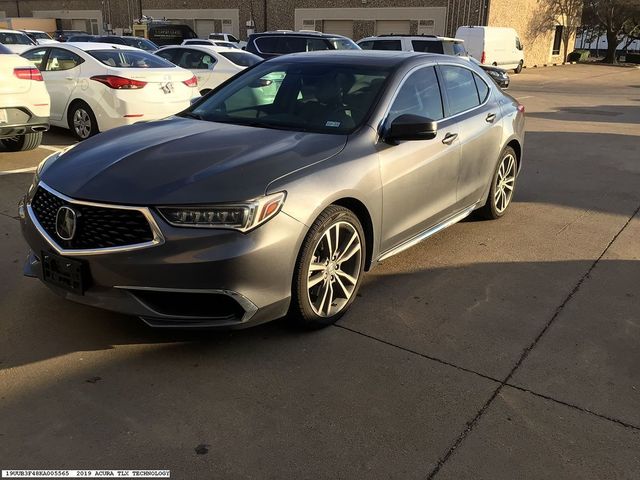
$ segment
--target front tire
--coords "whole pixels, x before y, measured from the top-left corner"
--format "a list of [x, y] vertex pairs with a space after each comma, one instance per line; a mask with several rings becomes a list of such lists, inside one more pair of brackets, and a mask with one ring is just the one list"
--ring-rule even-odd
[[97, 121], [92, 109], [84, 101], [76, 101], [70, 107], [68, 115], [68, 124], [70, 129], [74, 136], [80, 140], [84, 140], [99, 133]]
[[311, 227], [303, 243], [297, 262], [292, 285], [292, 302], [289, 314], [290, 319], [295, 325], [310, 329], [326, 327], [336, 322], [348, 309], [356, 297], [363, 275], [366, 249], [364, 232], [360, 222], [353, 212], [341, 206], [331, 205], [321, 213]]
[[488, 197], [484, 206], [477, 210], [479, 216], [486, 219], [497, 219], [503, 216], [506, 212], [511, 203], [515, 189], [517, 169], [517, 157], [515, 151], [510, 147], [506, 147], [502, 152], [500, 158], [493, 175], [491, 186]]
[[1, 140], [2, 143], [6, 150], [12, 152], [25, 151], [32, 150], [36, 148], [41, 144], [43, 136], [43, 132], [32, 132], [13, 138]]

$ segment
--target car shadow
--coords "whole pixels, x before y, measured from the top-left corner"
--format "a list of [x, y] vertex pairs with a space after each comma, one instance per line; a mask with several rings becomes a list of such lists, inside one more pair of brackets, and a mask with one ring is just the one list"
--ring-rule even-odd
[[575, 122], [593, 122], [616, 123], [640, 123], [637, 107], [629, 105], [600, 105], [598, 106], [575, 106], [559, 107], [555, 111], [541, 112], [527, 112], [527, 117]]

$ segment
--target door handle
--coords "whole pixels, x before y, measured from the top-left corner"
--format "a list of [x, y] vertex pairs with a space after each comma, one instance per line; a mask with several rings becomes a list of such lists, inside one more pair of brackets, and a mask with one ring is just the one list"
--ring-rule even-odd
[[442, 143], [444, 144], [451, 145], [454, 140], [458, 137], [458, 134], [456, 133], [447, 133], [443, 139], [442, 138]]
[[485, 120], [489, 123], [493, 123], [496, 117], [496, 114], [492, 113], [489, 113], [486, 118]]

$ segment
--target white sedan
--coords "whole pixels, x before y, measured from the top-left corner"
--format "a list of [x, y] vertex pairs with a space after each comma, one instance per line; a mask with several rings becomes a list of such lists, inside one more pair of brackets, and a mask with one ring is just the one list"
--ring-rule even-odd
[[187, 45], [191, 46], [198, 45], [229, 48], [236, 49], [240, 49], [234, 43], [223, 41], [204, 39], [186, 39], [180, 44], [183, 46], [187, 46]]
[[200, 92], [203, 95], [246, 68], [261, 62], [263, 59], [254, 54], [237, 49], [225, 48], [202, 45], [191, 45], [187, 46], [170, 46], [159, 49], [155, 54], [177, 65], [194, 73], [198, 81]]
[[16, 30], [0, 29], [0, 44], [2, 44], [15, 54], [20, 54], [36, 44], [36, 43], [29, 38], [25, 33]]
[[100, 43], [60, 43], [60, 44], [35, 47], [24, 52], [22, 56], [33, 62], [41, 71], [51, 98], [51, 112], [50, 121], [52, 125], [68, 128], [80, 139], [85, 139], [99, 132], [140, 121], [161, 119], [181, 111], [189, 106], [193, 98], [199, 97], [197, 79], [192, 73], [144, 51], [129, 46]]
[[43, 133], [49, 126], [49, 107], [50, 100], [40, 71], [27, 60], [12, 52], [4, 46], [0, 44], [0, 143], [7, 151], [20, 151], [34, 149], [40, 145]]

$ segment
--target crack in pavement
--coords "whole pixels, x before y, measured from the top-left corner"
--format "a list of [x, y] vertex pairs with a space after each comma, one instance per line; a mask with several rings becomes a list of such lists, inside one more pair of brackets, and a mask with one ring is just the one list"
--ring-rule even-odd
[[518, 360], [508, 374], [474, 417], [474, 418], [467, 422], [466, 427], [456, 439], [427, 476], [427, 480], [433, 479], [472, 430], [487, 410], [521, 365], [559, 316], [584, 283], [589, 277], [591, 273], [609, 249], [640, 211], [640, 204], [622, 227], [613, 237], [602, 252], [580, 279], [564, 300], [557, 308], [552, 316], [532, 342], [523, 352]]
[[1, 212], [0, 211], [0, 215], [1, 215], [14, 220], [19, 221], [19, 217], [15, 216], [15, 217], [5, 213]]

